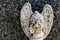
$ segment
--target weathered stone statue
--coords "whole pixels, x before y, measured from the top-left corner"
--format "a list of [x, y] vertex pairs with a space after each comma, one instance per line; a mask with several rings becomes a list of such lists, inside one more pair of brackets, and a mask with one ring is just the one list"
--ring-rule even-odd
[[53, 17], [54, 19], [53, 11], [52, 7], [48, 4], [45, 5], [43, 9], [42, 13], [40, 13], [37, 11], [35, 11], [35, 13], [32, 12], [31, 5], [30, 3], [25, 3], [20, 12], [20, 14], [21, 26], [24, 32], [29, 39], [30, 40], [44, 40], [42, 39], [46, 38], [50, 31], [53, 23]]

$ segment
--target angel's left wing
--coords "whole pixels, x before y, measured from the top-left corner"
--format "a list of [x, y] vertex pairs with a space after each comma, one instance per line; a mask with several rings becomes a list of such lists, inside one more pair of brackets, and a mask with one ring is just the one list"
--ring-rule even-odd
[[43, 9], [42, 14], [44, 18], [43, 20], [46, 21], [42, 23], [45, 24], [43, 26], [44, 38], [46, 38], [50, 31], [53, 23], [53, 17], [54, 19], [53, 11], [52, 7], [50, 5], [46, 4]]
[[30, 3], [25, 3], [21, 10], [20, 15], [20, 19], [22, 28], [27, 37], [30, 37], [29, 28], [29, 21], [32, 14], [31, 6]]

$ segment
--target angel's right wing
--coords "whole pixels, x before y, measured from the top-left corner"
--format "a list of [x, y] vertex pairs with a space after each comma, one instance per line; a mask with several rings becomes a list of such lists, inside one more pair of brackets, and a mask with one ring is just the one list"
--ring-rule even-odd
[[31, 6], [30, 3], [25, 3], [21, 10], [20, 15], [21, 26], [23, 30], [27, 37], [30, 37], [29, 26], [29, 21], [32, 14]]

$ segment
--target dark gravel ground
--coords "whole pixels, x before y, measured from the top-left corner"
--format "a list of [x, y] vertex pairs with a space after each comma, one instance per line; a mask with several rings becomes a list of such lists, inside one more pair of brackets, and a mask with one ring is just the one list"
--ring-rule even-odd
[[20, 13], [19, 13], [24, 3], [29, 2], [31, 3], [33, 12], [36, 10], [37, 10], [41, 13], [43, 8], [45, 4], [50, 4], [52, 7], [54, 11], [54, 17], [55, 15], [54, 20], [54, 21], [51, 32], [50, 33], [46, 39], [44, 40], [60, 40], [60, 0], [0, 0], [0, 40], [29, 40], [24, 33], [21, 27], [19, 17], [20, 19]]

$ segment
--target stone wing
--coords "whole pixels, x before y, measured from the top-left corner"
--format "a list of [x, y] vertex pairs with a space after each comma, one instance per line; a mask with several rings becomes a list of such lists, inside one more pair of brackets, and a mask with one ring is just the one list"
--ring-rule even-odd
[[23, 30], [27, 37], [30, 37], [29, 28], [29, 21], [32, 14], [31, 6], [30, 3], [25, 3], [22, 8], [20, 14], [20, 16], [21, 26]]
[[50, 5], [46, 4], [43, 9], [42, 14], [44, 18], [44, 21], [46, 22], [43, 22], [44, 26], [43, 24], [43, 29], [42, 30], [44, 33], [44, 38], [46, 38], [50, 31], [53, 23], [53, 17], [54, 19], [53, 11], [52, 7]]

